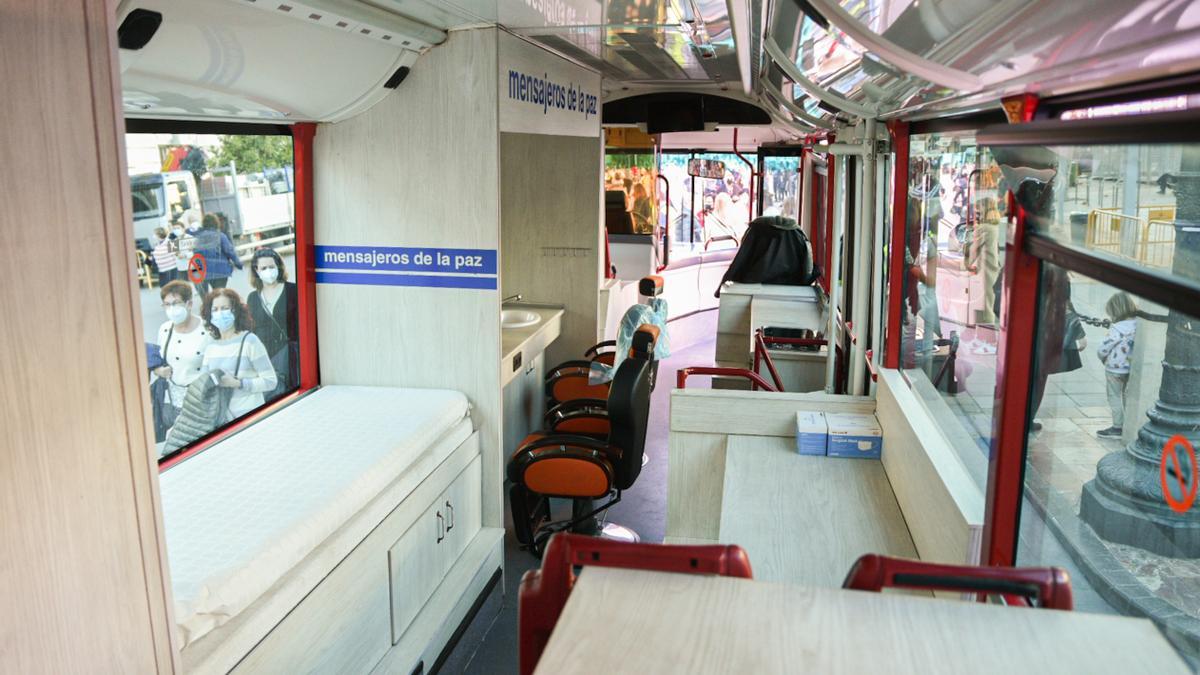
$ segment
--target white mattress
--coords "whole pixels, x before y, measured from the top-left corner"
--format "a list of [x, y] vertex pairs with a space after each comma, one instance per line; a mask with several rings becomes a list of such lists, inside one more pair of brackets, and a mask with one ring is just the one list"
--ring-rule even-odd
[[160, 481], [176, 621], [184, 647], [241, 612], [447, 435], [470, 436], [469, 402], [457, 391], [345, 386], [326, 386], [215, 446], [161, 474]]

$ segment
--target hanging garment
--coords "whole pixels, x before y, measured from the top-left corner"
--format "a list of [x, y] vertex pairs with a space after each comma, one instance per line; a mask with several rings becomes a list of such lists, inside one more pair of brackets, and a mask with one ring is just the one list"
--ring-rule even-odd
[[804, 286], [811, 285], [821, 276], [821, 269], [813, 263], [810, 245], [806, 236], [794, 219], [780, 216], [762, 216], [751, 222], [738, 251], [721, 281], [714, 296], [719, 297], [721, 286], [728, 281], [743, 283], [755, 283]]

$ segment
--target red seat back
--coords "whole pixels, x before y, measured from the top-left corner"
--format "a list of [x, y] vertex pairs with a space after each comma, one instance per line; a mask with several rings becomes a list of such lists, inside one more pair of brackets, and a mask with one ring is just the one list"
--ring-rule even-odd
[[987, 594], [996, 594], [1023, 599], [1029, 604], [1052, 609], [1069, 610], [1073, 608], [1072, 590], [1068, 573], [1063, 569], [1053, 567], [1037, 568], [989, 567], [936, 564], [913, 560], [869, 554], [861, 557], [854, 563], [843, 584], [844, 588], [877, 592], [885, 588], [891, 587]]
[[521, 675], [531, 675], [561, 614], [576, 578], [573, 567], [585, 565], [681, 573], [708, 574], [746, 578], [752, 578], [750, 563], [744, 550], [735, 545], [715, 545], [693, 546], [629, 543], [569, 533], [558, 533], [551, 538], [545, 550], [540, 569], [527, 571], [521, 581], [519, 592], [519, 654]]

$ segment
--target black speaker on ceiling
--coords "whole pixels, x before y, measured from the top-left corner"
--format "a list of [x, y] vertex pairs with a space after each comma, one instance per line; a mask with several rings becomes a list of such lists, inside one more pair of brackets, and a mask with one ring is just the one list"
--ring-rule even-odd
[[390, 89], [396, 89], [404, 80], [408, 75], [410, 71], [410, 67], [406, 66], [400, 66], [395, 72], [385, 83], [383, 87]]
[[162, 22], [162, 13], [154, 11], [138, 8], [131, 11], [122, 22], [118, 29], [118, 44], [121, 49], [139, 50], [146, 46], [156, 33]]

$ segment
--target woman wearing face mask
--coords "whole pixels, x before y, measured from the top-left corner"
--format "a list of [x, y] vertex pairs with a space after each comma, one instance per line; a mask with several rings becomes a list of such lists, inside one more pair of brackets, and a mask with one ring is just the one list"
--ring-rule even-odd
[[201, 313], [213, 338], [204, 353], [201, 372], [213, 375], [219, 387], [230, 390], [228, 402], [216, 423], [222, 424], [250, 412], [265, 402], [264, 393], [274, 390], [277, 384], [277, 378], [268, 354], [260, 339], [252, 332], [253, 324], [249, 310], [236, 292], [230, 289], [216, 289], [205, 298]]
[[255, 290], [250, 293], [247, 302], [254, 325], [253, 332], [263, 343], [275, 369], [278, 381], [276, 389], [267, 395], [268, 401], [298, 386], [298, 346], [297, 285], [288, 281], [287, 272], [282, 259], [276, 251], [268, 248], [260, 248], [254, 252], [250, 266], [250, 281]]
[[159, 327], [157, 342], [165, 364], [155, 369], [154, 374], [167, 381], [166, 402], [178, 410], [182, 407], [187, 387], [200, 376], [204, 355], [211, 340], [208, 330], [204, 330], [203, 322], [193, 312], [193, 289], [189, 283], [176, 280], [161, 286], [160, 295], [167, 321]]

